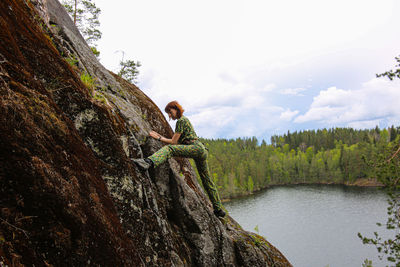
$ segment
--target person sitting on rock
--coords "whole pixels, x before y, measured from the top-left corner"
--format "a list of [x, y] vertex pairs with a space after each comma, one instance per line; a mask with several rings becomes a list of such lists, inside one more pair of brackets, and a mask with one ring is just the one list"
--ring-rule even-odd
[[211, 177], [207, 161], [208, 151], [204, 145], [197, 136], [191, 123], [187, 117], [183, 116], [184, 111], [181, 105], [176, 101], [172, 101], [165, 106], [165, 111], [168, 115], [170, 119], [177, 120], [176, 124], [175, 133], [171, 139], [166, 138], [154, 131], [150, 131], [149, 135], [153, 138], [168, 144], [147, 158], [133, 160], [140, 169], [145, 170], [149, 169], [151, 167], [156, 167], [168, 160], [170, 158], [175, 156], [180, 157], [193, 158], [194, 160], [204, 187], [213, 205], [215, 215], [219, 217], [224, 217], [225, 213], [222, 208], [221, 201], [216, 187]]

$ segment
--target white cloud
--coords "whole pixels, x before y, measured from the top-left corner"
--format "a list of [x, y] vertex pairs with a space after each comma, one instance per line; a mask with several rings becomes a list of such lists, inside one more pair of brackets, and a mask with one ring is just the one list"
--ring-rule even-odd
[[[295, 117], [297, 122], [333, 121], [326, 116], [337, 117], [335, 121], [365, 121], [344, 112], [366, 113], [364, 105], [347, 110], [349, 98], [340, 94], [348, 91], [335, 88], [327, 91], [327, 96], [321, 95], [307, 113], [300, 116], [298, 110], [304, 110], [304, 103], [310, 103], [309, 94], [320, 84], [315, 70], [321, 71], [321, 76], [330, 76], [335, 70], [332, 64], [335, 59], [347, 66], [356, 64], [355, 73], [362, 67], [375, 72], [392, 66], [393, 58], [398, 52], [400, 18], [394, 11], [399, 5], [398, 0], [339, 0], [331, 2], [316, 0], [267, 1], [263, 0], [245, 1], [240, 0], [198, 1], [173, 0], [169, 1], [158, 0], [149, 1], [96, 0], [96, 4], [102, 9], [100, 30], [103, 34], [98, 47], [101, 52], [101, 61], [107, 68], [116, 71], [121, 56], [115, 50], [125, 50], [127, 58], [141, 61], [138, 86], [162, 109], [170, 100], [179, 100], [193, 120], [199, 135], [210, 137], [221, 137], [265, 134], [272, 129], [282, 129], [285, 133]], [[302, 98], [284, 97], [280, 94]], [[346, 81], [337, 81], [346, 86]], [[288, 88], [281, 91], [276, 88]]]
[[303, 115], [298, 116], [294, 121], [298, 123], [311, 122], [317, 122], [332, 125], [343, 125], [360, 128], [371, 127], [378, 125], [382, 123], [389, 124], [399, 120], [400, 118], [400, 109], [398, 105], [400, 97], [400, 81], [390, 81], [386, 79], [381, 79], [375, 78], [361, 85], [363, 86], [358, 90], [349, 90], [339, 89], [335, 87], [331, 87], [326, 90], [320, 91], [319, 95], [314, 98], [309, 110]]
[[[210, 138], [220, 136], [228, 138], [232, 138], [242, 136], [260, 136], [269, 129], [279, 122], [278, 117], [284, 109], [274, 105], [268, 101], [271, 90], [275, 87], [272, 83], [259, 89], [251, 84], [241, 82], [235, 85], [229, 85], [222, 81], [217, 79], [214, 83], [219, 85], [219, 89], [205, 92], [200, 90], [193, 99], [194, 94], [181, 95], [181, 102], [187, 112], [188, 116], [195, 126], [197, 135]], [[167, 94], [156, 100], [168, 99]]]
[[341, 107], [346, 106], [351, 103], [354, 103], [354, 99], [351, 99], [352, 93], [351, 91], [348, 91], [334, 87], [330, 87], [325, 91], [320, 91], [320, 92], [319, 96], [315, 97], [314, 96], [314, 101], [311, 106], [313, 108], [325, 107], [328, 106], [333, 108], [337, 108]]
[[304, 95], [300, 93], [306, 90], [305, 88], [287, 88], [282, 90], [281, 91], [280, 93], [284, 95], [303, 96], [304, 96]]
[[369, 129], [373, 128], [381, 123], [379, 119], [377, 120], [373, 120], [359, 121], [349, 122], [347, 126], [352, 128], [361, 129]]
[[289, 109], [285, 110], [285, 111], [281, 113], [279, 118], [282, 120], [288, 121], [293, 120], [291, 119], [299, 113], [299, 111], [298, 110], [292, 111]]
[[[339, 0], [332, 2], [313, 0], [266, 1], [262, 0], [249, 1], [225, 0], [214, 1], [206, 0], [197, 2], [181, 0], [127, 1], [115, 0], [117, 1], [97, 0], [96, 4], [102, 9], [101, 18], [101, 29], [103, 36], [99, 44], [103, 60], [109, 64], [117, 66], [120, 58], [113, 53], [117, 50], [123, 50], [130, 56], [141, 61], [145, 65], [165, 70], [169, 68], [190, 71], [204, 71], [205, 67], [212, 67], [221, 70], [232, 67], [247, 67], [258, 63], [279, 64], [279, 62], [309, 58], [328, 50], [342, 49], [350, 44], [359, 47], [356, 42], [366, 34], [372, 32], [391, 20], [395, 9], [395, 0], [372, 1], [368, 0]], [[364, 46], [379, 42], [376, 38], [363, 42]]]
[[220, 137], [229, 138], [233, 138], [247, 136], [261, 136], [266, 132], [276, 128], [279, 123], [279, 117], [284, 108], [273, 106], [268, 107], [262, 106], [254, 106], [250, 108], [242, 106], [231, 107], [221, 106], [222, 107], [215, 106], [215, 107], [196, 110], [196, 112], [191, 112], [188, 116], [195, 127], [196, 133], [200, 136], [210, 138]]

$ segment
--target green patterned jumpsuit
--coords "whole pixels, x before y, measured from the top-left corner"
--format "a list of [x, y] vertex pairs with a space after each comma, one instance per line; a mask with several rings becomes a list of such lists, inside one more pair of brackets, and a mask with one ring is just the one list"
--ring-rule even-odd
[[207, 160], [208, 152], [204, 145], [199, 140], [188, 118], [182, 115], [177, 121], [175, 132], [181, 134], [177, 145], [169, 145], [165, 146], [148, 158], [153, 161], [155, 168], [170, 158], [175, 156], [180, 157], [193, 158], [204, 187], [213, 205], [214, 209], [218, 210], [222, 209], [221, 201], [216, 187], [210, 174]]

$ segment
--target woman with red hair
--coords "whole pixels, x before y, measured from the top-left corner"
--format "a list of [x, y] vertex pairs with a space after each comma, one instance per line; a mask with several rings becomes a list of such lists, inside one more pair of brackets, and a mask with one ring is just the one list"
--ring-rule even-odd
[[135, 159], [134, 161], [140, 169], [145, 170], [149, 169], [151, 167], [157, 167], [173, 156], [182, 157], [193, 158], [197, 168], [204, 187], [213, 205], [215, 214], [219, 217], [224, 217], [225, 213], [222, 208], [221, 201], [216, 187], [213, 181], [209, 171], [207, 159], [208, 155], [208, 151], [200, 141], [196, 134], [190, 121], [183, 114], [184, 111], [181, 105], [176, 101], [172, 101], [165, 106], [165, 111], [168, 115], [170, 119], [177, 120], [176, 125], [175, 132], [171, 139], [162, 136], [158, 133], [154, 131], [150, 131], [149, 135], [153, 138], [168, 144], [149, 157], [144, 159]]

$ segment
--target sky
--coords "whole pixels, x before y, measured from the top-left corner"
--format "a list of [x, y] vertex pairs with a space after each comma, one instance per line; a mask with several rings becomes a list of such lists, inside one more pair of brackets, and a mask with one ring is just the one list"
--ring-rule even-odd
[[296, 131], [336, 127], [351, 127], [359, 129], [400, 125], [400, 82], [376, 77], [376, 73], [382, 73], [395, 67], [395, 57], [400, 55], [400, 15], [400, 1], [396, 0], [286, 0], [282, 1], [270, 0], [168, 0], [116, 0], [112, 1], [96, 0], [96, 4], [101, 10], [100, 18], [102, 38], [98, 43], [101, 61], [105, 67], [117, 73], [123, 50], [126, 59], [138, 60], [142, 64], [136, 85], [157, 104], [162, 111], [169, 101], [176, 100], [184, 107], [186, 116], [190, 119], [198, 135], [207, 138], [231, 138], [255, 136], [268, 142], [273, 135]]

